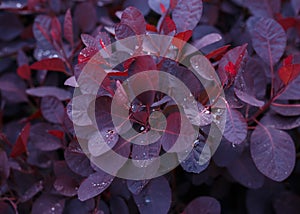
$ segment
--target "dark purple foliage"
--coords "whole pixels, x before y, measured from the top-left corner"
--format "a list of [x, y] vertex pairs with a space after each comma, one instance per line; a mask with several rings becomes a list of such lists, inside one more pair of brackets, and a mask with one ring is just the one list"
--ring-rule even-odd
[[[185, 214], [254, 213], [298, 213], [300, 201], [300, 50], [300, 0], [294, 0], [108, 0], [82, 1], [48, 0], [8, 1], [2, 0], [0, 6], [0, 213], [53, 213], [57, 214], [76, 213], [114, 214], [123, 213], [178, 213]], [[159, 47], [171, 47], [168, 57], [148, 56], [142, 51], [140, 35], [159, 35], [172, 36], [183, 41], [167, 38], [162, 41], [148, 41], [146, 48], [155, 50]], [[159, 86], [168, 86], [169, 92], [179, 88], [175, 76], [191, 92], [179, 103], [170, 95], [154, 90]], [[131, 160], [136, 169], [143, 168], [142, 176], [155, 175], [153, 179], [129, 180], [117, 175], [126, 174], [127, 159]], [[178, 166], [168, 170], [169, 162], [158, 158], [167, 153]], [[219, 127], [218, 123], [221, 118], [226, 119], [224, 130], [209, 131], [211, 127]], [[186, 41], [202, 53], [198, 56], [185, 48]], [[126, 89], [126, 81], [141, 74], [143, 81], [135, 81]], [[156, 70], [174, 77], [164, 79], [149, 72]], [[106, 77], [100, 85], [97, 78], [103, 72], [100, 65], [105, 67]], [[98, 162], [109, 166], [111, 174], [99, 168]], [[119, 41], [137, 35], [135, 43]], [[215, 87], [216, 77], [210, 74], [215, 72], [221, 83], [221, 88]], [[135, 88], [148, 86], [152, 89], [141, 93]], [[85, 73], [85, 66], [92, 66], [94, 73]], [[121, 51], [111, 45], [116, 41], [120, 42]], [[186, 102], [189, 95], [195, 100], [193, 104]], [[180, 62], [170, 59], [169, 55], [176, 55]], [[225, 104], [224, 110], [217, 107], [220, 101]], [[216, 136], [220, 136], [220, 145], [215, 144]], [[89, 90], [91, 83], [97, 86], [96, 90]], [[209, 94], [217, 95], [214, 100], [210, 100]], [[156, 172], [169, 171], [158, 177]], [[181, 117], [184, 106], [187, 117]], [[88, 87], [76, 90], [80, 84]], [[88, 81], [84, 82], [81, 76], [86, 76]], [[176, 144], [178, 140], [184, 141], [182, 145]], [[183, 91], [178, 90], [176, 95], [182, 95]], [[225, 97], [219, 96], [223, 89]], [[99, 50], [106, 56], [99, 56]], [[135, 53], [127, 53], [129, 48]]]

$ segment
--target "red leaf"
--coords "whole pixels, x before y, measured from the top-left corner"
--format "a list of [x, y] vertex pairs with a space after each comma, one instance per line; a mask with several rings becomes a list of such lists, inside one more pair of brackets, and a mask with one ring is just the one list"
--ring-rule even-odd
[[225, 67], [225, 71], [227, 71], [230, 75], [235, 76], [236, 76], [237, 72], [235, 68], [235, 66], [230, 60], [227, 65]]
[[224, 46], [213, 51], [206, 55], [206, 58], [211, 59], [217, 60], [217, 61], [223, 57], [223, 56], [227, 51], [230, 46], [231, 45], [227, 45], [225, 46]]
[[67, 41], [71, 44], [72, 47], [74, 42], [73, 35], [73, 27], [72, 18], [71, 14], [70, 9], [68, 9], [65, 15], [64, 24], [64, 36]]
[[291, 65], [293, 62], [293, 55], [290, 55], [284, 59], [283, 64], [284, 66]]
[[168, 34], [175, 31], [176, 30], [176, 26], [173, 20], [168, 16], [166, 16], [163, 21], [160, 27], [161, 28], [160, 31], [162, 31], [165, 35], [169, 35]]
[[166, 13], [167, 10], [166, 9], [164, 5], [165, 4], [160, 3], [160, 7], [161, 11], [163, 14]]
[[65, 66], [63, 61], [61, 59], [57, 58], [52, 58], [48, 59], [44, 59], [40, 61], [33, 63], [30, 67], [31, 69], [38, 70], [51, 70], [55, 71], [66, 72]]
[[182, 48], [191, 37], [193, 32], [190, 30], [187, 31], [179, 33], [176, 36], [175, 34], [175, 38], [176, 38], [178, 39], [173, 39], [172, 44], [179, 48], [180, 51]]
[[10, 155], [13, 158], [18, 156], [25, 152], [26, 152], [27, 149], [26, 148], [30, 132], [30, 123], [27, 123], [23, 129], [21, 131], [18, 137]]
[[63, 139], [64, 135], [64, 132], [59, 130], [48, 130], [48, 133], [58, 138], [59, 139]]
[[22, 79], [29, 80], [30, 80], [31, 76], [31, 71], [29, 65], [25, 64], [23, 65], [19, 67], [18, 66], [17, 72], [18, 76], [22, 78]]
[[279, 13], [276, 17], [276, 21], [282, 26], [285, 31], [286, 31], [290, 28], [292, 28], [296, 26], [296, 19], [292, 17], [289, 17], [285, 18], [280, 14]]
[[292, 81], [297, 78], [300, 74], [300, 64], [291, 64], [284, 66], [279, 69], [279, 76], [281, 80], [282, 80], [285, 85], [287, 85]]
[[61, 25], [58, 19], [59, 18], [54, 17], [53, 19], [52, 17], [51, 24], [51, 28], [50, 33], [52, 37], [57, 43], [61, 44]]
[[146, 30], [149, 31], [153, 32], [157, 32], [157, 30], [155, 26], [154, 25], [146, 24]]

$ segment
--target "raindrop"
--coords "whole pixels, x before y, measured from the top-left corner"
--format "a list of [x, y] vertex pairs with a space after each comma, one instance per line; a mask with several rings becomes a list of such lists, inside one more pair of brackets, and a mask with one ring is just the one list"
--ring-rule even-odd
[[236, 144], [234, 143], [232, 143], [232, 147], [235, 148], [236, 146]]
[[141, 131], [141, 132], [145, 130], [145, 127], [143, 126], [141, 126], [139, 130]]
[[51, 211], [55, 211], [55, 207], [53, 207], [52, 206]]
[[151, 199], [147, 196], [145, 196], [145, 203], [148, 203], [146, 204], [151, 203]]

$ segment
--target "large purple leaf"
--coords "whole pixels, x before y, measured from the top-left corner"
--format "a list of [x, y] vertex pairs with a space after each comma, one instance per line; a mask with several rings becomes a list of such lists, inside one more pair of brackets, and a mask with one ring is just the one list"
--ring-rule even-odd
[[112, 182], [114, 178], [113, 176], [106, 173], [102, 171], [99, 171], [95, 173], [90, 175], [89, 177], [82, 182], [78, 190], [78, 196], [79, 200], [84, 201], [89, 199], [98, 195], [106, 189], [107, 189]]
[[47, 97], [43, 97], [41, 101], [41, 112], [44, 118], [48, 120], [49, 122], [62, 124], [64, 119], [65, 112], [64, 110], [64, 106], [61, 101], [56, 98], [57, 97], [45, 96]]
[[53, 96], [57, 98], [62, 101], [67, 100], [71, 98], [71, 94], [69, 91], [63, 90], [63, 89], [52, 86], [43, 86], [39, 87], [28, 89], [26, 91], [27, 94], [32, 96], [41, 97], [49, 96]]
[[244, 152], [239, 158], [232, 162], [231, 163], [227, 168], [232, 177], [238, 182], [246, 187], [250, 188], [255, 189], [262, 187], [264, 183], [264, 176], [258, 171], [251, 158], [248, 149], [248, 152]]
[[214, 198], [207, 196], [201, 196], [203, 197], [199, 197], [190, 202], [183, 212], [186, 214], [209, 214], [207, 213], [214, 214], [220, 214], [221, 212], [221, 206], [219, 202]]
[[137, 195], [133, 195], [134, 200], [141, 214], [150, 214], [154, 213], [161, 214], [167, 213], [170, 207], [171, 203], [171, 189], [170, 189], [168, 181], [164, 177], [160, 177], [158, 178], [152, 179], [144, 189]]
[[32, 207], [32, 214], [49, 213], [56, 214], [60, 214], [62, 213], [64, 208], [65, 200], [64, 198], [48, 194], [43, 194], [35, 201]]
[[252, 0], [250, 1], [246, 1], [245, 4], [249, 9], [253, 15], [260, 17], [264, 17], [273, 18], [275, 14], [279, 13], [280, 11], [281, 1], [279, 0]]
[[250, 17], [247, 22], [247, 27], [251, 35], [253, 48], [260, 57], [268, 64], [272, 66], [277, 63], [283, 54], [286, 46], [287, 37], [285, 32], [283, 28], [274, 20], [270, 18], [258, 17]]
[[252, 134], [250, 142], [250, 147], [251, 155], [256, 166], [261, 173], [273, 180], [278, 181], [282, 181], [288, 177], [291, 173], [294, 167], [295, 163], [295, 152], [296, 154], [294, 143], [292, 139], [286, 132], [269, 127], [262, 125], [258, 125]]
[[224, 132], [223, 134], [225, 138], [229, 141], [234, 144], [239, 144], [243, 142], [246, 138], [248, 130], [247, 129], [247, 124], [242, 114], [238, 111], [229, 107], [227, 109], [226, 116], [226, 120]]
[[172, 17], [176, 25], [177, 29], [177, 33], [182, 32], [189, 30], [193, 30], [197, 25], [201, 18], [202, 14], [203, 7], [202, 0], [189, 0], [191, 1], [180, 0], [177, 4], [172, 13]]

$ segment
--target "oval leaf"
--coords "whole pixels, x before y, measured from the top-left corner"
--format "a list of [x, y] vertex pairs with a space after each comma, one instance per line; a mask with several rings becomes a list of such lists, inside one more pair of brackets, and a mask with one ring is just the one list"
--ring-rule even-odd
[[256, 166], [261, 173], [273, 180], [280, 182], [287, 178], [291, 173], [294, 167], [295, 163], [295, 156], [296, 152], [294, 144], [292, 139], [286, 132], [269, 127], [258, 125], [254, 131], [251, 136], [250, 145], [251, 155]]
[[221, 212], [221, 206], [219, 202], [214, 198], [206, 196], [202, 196], [195, 199], [191, 202], [188, 205], [185, 209], [184, 212], [186, 214], [208, 214], [206, 213], [215, 214], [220, 214]]

